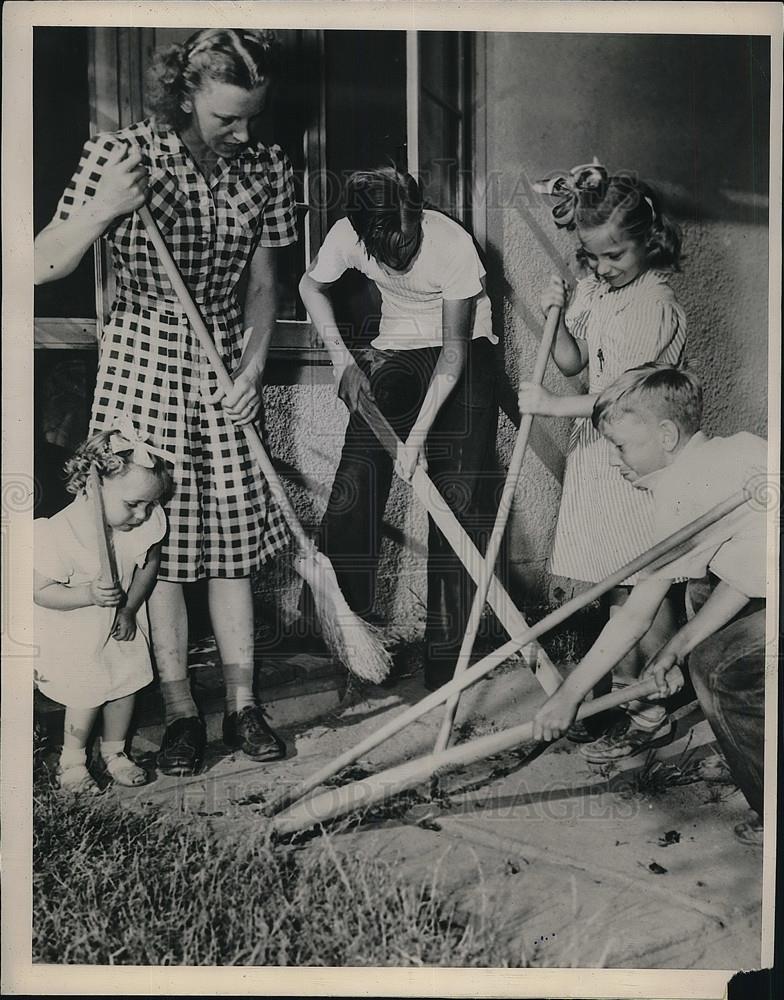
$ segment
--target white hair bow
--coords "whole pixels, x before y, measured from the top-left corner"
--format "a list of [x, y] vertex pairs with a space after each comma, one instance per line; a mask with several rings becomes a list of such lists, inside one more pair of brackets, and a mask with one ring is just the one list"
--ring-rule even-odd
[[143, 467], [150, 468], [154, 467], [153, 455], [171, 463], [173, 459], [170, 453], [152, 446], [141, 437], [133, 422], [126, 414], [117, 418], [114, 425], [109, 432], [111, 436], [109, 442], [111, 450], [114, 454], [121, 454], [132, 451], [131, 459], [134, 463]]

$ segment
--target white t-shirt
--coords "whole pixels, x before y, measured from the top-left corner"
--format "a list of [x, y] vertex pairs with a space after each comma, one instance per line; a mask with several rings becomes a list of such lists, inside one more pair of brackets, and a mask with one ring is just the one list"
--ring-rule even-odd
[[699, 431], [687, 443], [671, 465], [640, 479], [636, 484], [652, 491], [654, 500], [655, 542], [661, 541], [744, 487], [755, 497], [694, 537], [692, 550], [647, 575], [664, 579], [701, 578], [709, 571], [749, 598], [764, 598], [766, 594], [766, 540], [767, 518], [765, 499], [769, 482], [767, 475], [767, 441], [746, 431], [726, 438], [709, 438]]
[[402, 350], [442, 346], [442, 301], [477, 297], [471, 339], [485, 337], [495, 344], [499, 340], [492, 332], [490, 303], [481, 281], [485, 272], [470, 236], [460, 225], [439, 212], [424, 210], [422, 220], [423, 236], [421, 248], [409, 270], [404, 273], [388, 272], [368, 255], [347, 218], [339, 220], [330, 230], [309, 273], [313, 280], [323, 283], [335, 282], [348, 268], [356, 269], [373, 281], [381, 292], [382, 308], [379, 333], [372, 343], [374, 347], [384, 350]]

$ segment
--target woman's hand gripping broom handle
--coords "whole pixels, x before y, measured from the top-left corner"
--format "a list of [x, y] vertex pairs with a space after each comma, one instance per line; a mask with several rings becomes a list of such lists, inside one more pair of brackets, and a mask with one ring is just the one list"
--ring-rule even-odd
[[92, 464], [89, 471], [89, 479], [91, 490], [97, 540], [101, 578], [108, 584], [116, 585], [118, 581], [115, 563], [109, 540], [100, 478], [96, 466]]
[[[469, 664], [484, 607], [511, 509], [533, 421], [533, 414], [525, 414], [522, 418], [505, 482], [494, 526], [486, 550], [470, 613], [455, 670], [457, 676], [463, 673]], [[548, 312], [542, 337], [537, 353], [532, 382], [541, 386], [560, 318], [560, 310], [553, 305]], [[459, 702], [460, 695], [457, 691], [447, 704], [441, 728], [434, 747], [436, 753], [445, 749], [448, 744]]]
[[[220, 387], [227, 393], [231, 391], [233, 384], [197, 306], [188, 289], [148, 206], [144, 205], [137, 212], [160, 259], [176, 294], [190, 322], [192, 328], [217, 377]], [[302, 528], [293, 509], [277, 474], [256, 430], [252, 425], [246, 424], [242, 429], [272, 493], [286, 520], [287, 524], [303, 553], [315, 554], [315, 547]]]
[[688, 551], [693, 537], [753, 498], [748, 490], [740, 490], [599, 582], [558, 607], [534, 625], [513, 637], [505, 644], [465, 670], [463, 674], [455, 677], [447, 684], [427, 696], [375, 730], [356, 745], [292, 787], [283, 791], [265, 805], [264, 813], [273, 815], [299, 799], [419, 718], [482, 678], [524, 646], [555, 628], [630, 576], [646, 568], [658, 569]]

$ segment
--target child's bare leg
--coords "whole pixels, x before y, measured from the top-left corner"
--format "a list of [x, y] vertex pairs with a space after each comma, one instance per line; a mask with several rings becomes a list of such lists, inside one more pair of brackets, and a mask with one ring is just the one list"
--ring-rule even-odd
[[60, 787], [66, 790], [94, 792], [99, 790], [86, 767], [86, 748], [88, 739], [99, 711], [99, 707], [85, 708], [66, 707], [64, 724], [63, 747], [60, 758], [58, 776]]
[[[586, 758], [594, 763], [607, 763], [636, 753], [662, 739], [667, 739], [672, 731], [672, 723], [668, 719], [665, 705], [657, 701], [635, 700], [624, 706], [630, 723], [621, 732], [615, 733], [610, 732], [591, 746], [585, 747], [581, 751]], [[662, 604], [649, 630], [636, 646], [613, 670], [612, 677], [615, 683], [619, 685], [635, 683], [647, 663], [677, 630], [675, 603], [668, 595]], [[610, 592], [610, 616], [617, 612], [629, 595], [630, 588], [620, 587]]]
[[137, 786], [147, 782], [146, 772], [132, 761], [124, 751], [136, 696], [131, 694], [122, 698], [105, 703], [103, 715], [103, 736], [101, 746], [101, 753], [108, 772], [116, 783], [128, 786]]
[[[644, 664], [640, 651], [640, 646], [638, 645], [619, 661], [613, 669], [613, 675], [626, 683], [636, 679], [642, 671]], [[609, 591], [606, 597], [608, 609], [608, 620], [620, 611], [627, 599], [631, 588], [621, 586]]]
[[639, 643], [639, 648], [644, 667], [675, 634], [678, 629], [676, 603], [671, 594], [668, 594], [663, 601], [649, 630]]
[[83, 708], [66, 707], [65, 713], [63, 745], [63, 749], [85, 750], [90, 733], [94, 725], [100, 709], [99, 707]]
[[[636, 681], [649, 661], [677, 630], [677, 619], [675, 603], [668, 595], [662, 604], [649, 630], [640, 642], [616, 666], [611, 673], [600, 680], [591, 693], [595, 699], [611, 691], [613, 680], [620, 684], [630, 684]], [[645, 728], [655, 728], [660, 725], [666, 713], [663, 705], [639, 702], [631, 704], [629, 713], [638, 725]], [[582, 730], [591, 735], [601, 734], [617, 713], [609, 712], [587, 719], [572, 737], [583, 742], [588, 736], [582, 736]], [[631, 587], [616, 587], [605, 595], [602, 603], [609, 618], [616, 614], [628, 598]]]
[[[617, 664], [612, 673], [621, 683], [630, 683], [638, 679], [646, 665], [661, 648], [677, 631], [677, 619], [675, 605], [669, 594], [662, 603], [650, 628], [633, 650]], [[609, 593], [609, 616], [611, 617], [619, 611], [627, 599], [631, 588], [619, 586]]]
[[124, 748], [133, 712], [136, 695], [132, 694], [106, 703], [103, 710], [103, 744], [109, 743], [122, 742]]

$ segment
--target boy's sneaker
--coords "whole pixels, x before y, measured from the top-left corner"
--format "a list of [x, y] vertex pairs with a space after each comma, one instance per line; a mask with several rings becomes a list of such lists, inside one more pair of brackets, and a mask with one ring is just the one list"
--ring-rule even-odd
[[616, 729], [594, 742], [580, 747], [579, 752], [588, 762], [601, 765], [610, 763], [671, 743], [674, 737], [675, 728], [671, 719], [666, 717], [654, 730], [639, 729], [627, 718], [625, 727], [621, 722]]
[[571, 742], [579, 744], [592, 743], [611, 732], [616, 730], [619, 724], [628, 721], [624, 713], [618, 709], [611, 709], [575, 722], [569, 727], [565, 734], [566, 738]]
[[756, 816], [748, 820], [738, 824], [734, 828], [734, 834], [737, 840], [746, 846], [757, 847], [763, 847], [763, 841], [764, 829], [762, 821]]

